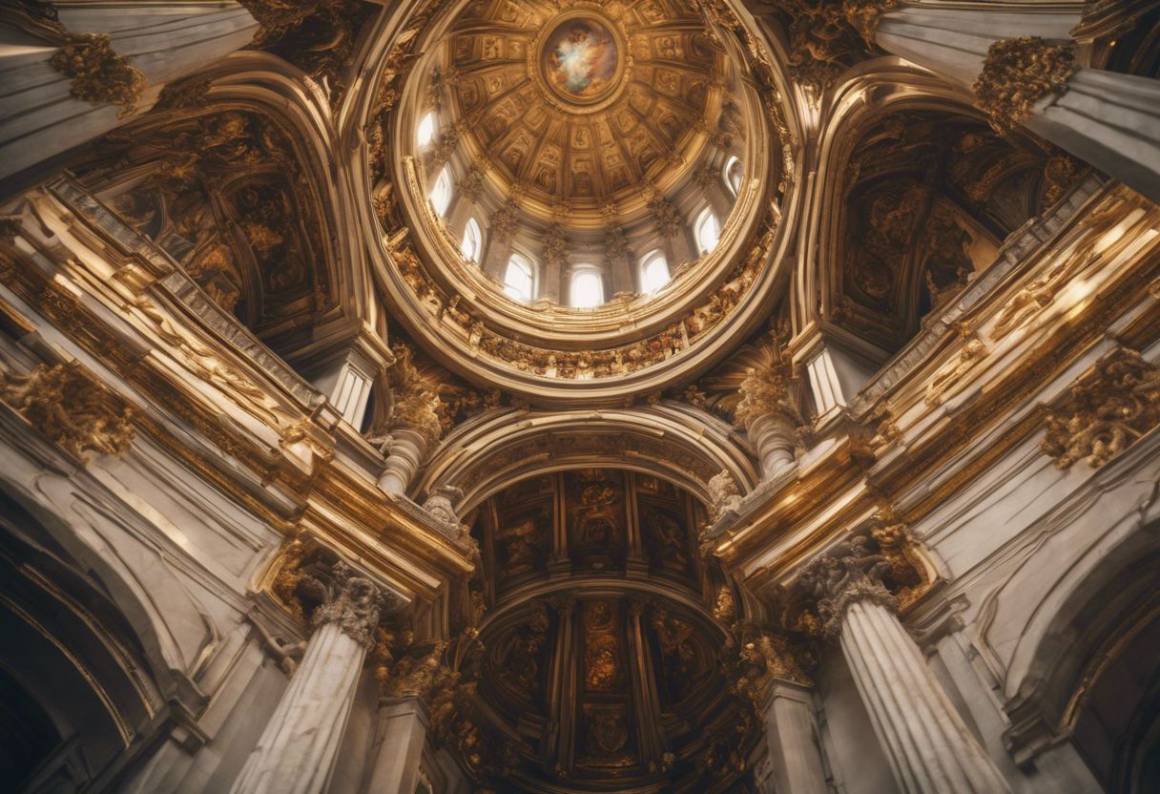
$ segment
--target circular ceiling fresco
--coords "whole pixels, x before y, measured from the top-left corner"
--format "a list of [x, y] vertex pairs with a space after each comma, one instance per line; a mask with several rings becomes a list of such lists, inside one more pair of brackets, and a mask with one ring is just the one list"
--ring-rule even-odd
[[545, 26], [546, 35], [537, 49], [538, 73], [554, 96], [563, 102], [563, 109], [578, 112], [590, 112], [605, 106], [623, 84], [628, 70], [625, 55], [611, 23], [589, 12], [582, 11], [566, 14]]

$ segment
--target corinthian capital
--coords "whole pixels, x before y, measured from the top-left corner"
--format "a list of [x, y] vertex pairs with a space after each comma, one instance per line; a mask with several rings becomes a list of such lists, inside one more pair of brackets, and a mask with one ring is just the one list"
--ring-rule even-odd
[[312, 622], [315, 627], [334, 622], [346, 634], [361, 644], [370, 647], [372, 643], [372, 633], [379, 620], [384, 594], [372, 580], [361, 575], [345, 562], [340, 561], [331, 568], [332, 581], [328, 583], [329, 598], [314, 611]]
[[825, 636], [838, 636], [847, 607], [854, 603], [868, 601], [895, 608], [898, 602], [885, 583], [885, 578], [891, 571], [891, 565], [885, 554], [876, 549], [870, 538], [858, 537], [839, 544], [824, 555], [812, 561], [799, 576], [795, 588], [799, 594], [815, 601], [817, 619], [821, 622], [817, 627]]

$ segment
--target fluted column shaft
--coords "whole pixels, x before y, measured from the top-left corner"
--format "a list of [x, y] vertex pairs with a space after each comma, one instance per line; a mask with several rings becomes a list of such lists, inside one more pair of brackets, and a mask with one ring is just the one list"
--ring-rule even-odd
[[1008, 792], [1008, 785], [974, 737], [936, 681], [918, 647], [890, 608], [873, 599], [851, 601], [841, 622], [841, 649], [893, 770], [901, 791], [911, 794]]
[[1011, 791], [1008, 785], [969, 729], [934, 677], [919, 648], [896, 615], [897, 601], [893, 592], [927, 579], [917, 545], [901, 524], [873, 528], [868, 536], [857, 536], [836, 545], [806, 566], [793, 586], [796, 593], [813, 603], [817, 624], [825, 635], [838, 640], [876, 733], [892, 767], [899, 789], [907, 794], [988, 794]]
[[[1059, 92], [1045, 94], [1021, 123], [1051, 142], [1155, 200], [1160, 200], [1160, 80], [1079, 67], [1059, 87]], [[970, 89], [982, 73], [992, 45], [1004, 40], [1034, 37], [1070, 46], [1071, 32], [1081, 20], [1078, 9], [1039, 9], [1032, 7], [933, 7], [919, 3], [889, 11], [881, 17], [874, 37], [877, 44], [890, 53], [900, 55]], [[1029, 86], [1048, 73], [1037, 69], [1050, 61], [1030, 59], [1025, 65]], [[1011, 74], [1018, 83], [1019, 68]]]
[[890, 607], [871, 600], [858, 600], [848, 606], [841, 624], [840, 645], [902, 791], [910, 793], [1004, 792], [1010, 790], [934, 678], [919, 649]]
[[233, 794], [318, 794], [324, 790], [332, 773], [343, 734], [355, 697], [359, 676], [379, 613], [379, 592], [370, 580], [354, 575], [350, 569], [339, 563], [332, 599], [317, 609], [314, 621], [316, 628], [298, 668], [232, 789]]

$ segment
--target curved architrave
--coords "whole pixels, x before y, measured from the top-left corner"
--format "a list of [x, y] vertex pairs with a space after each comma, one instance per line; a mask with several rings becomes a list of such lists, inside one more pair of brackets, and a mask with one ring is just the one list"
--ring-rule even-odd
[[[573, 403], [616, 405], [630, 395], [662, 390], [679, 379], [698, 376], [756, 328], [776, 292], [789, 281], [789, 253], [796, 244], [793, 233], [802, 202], [801, 180], [792, 179], [783, 203], [773, 245], [759, 268], [760, 272], [726, 322], [716, 324], [691, 346], [663, 361], [623, 375], [586, 379], [561, 379], [540, 375], [466, 351], [463, 339], [447, 335], [448, 317], [434, 324], [422, 309], [414, 304], [394, 257], [389, 253], [373, 203], [370, 164], [362, 152], [384, 99], [379, 95], [380, 85], [368, 80], [356, 84], [340, 109], [342, 150], [351, 152], [350, 172], [358, 200], [357, 217], [365, 237], [382, 241], [370, 250], [371, 268], [380, 288], [397, 311], [400, 322], [439, 357], [440, 363], [464, 374], [548, 406], [564, 408]], [[420, 3], [402, 7], [389, 17], [379, 20], [359, 73], [364, 74], [404, 74], [411, 68], [410, 55], [392, 58], [401, 47], [407, 53], [417, 37], [433, 38], [444, 34], [454, 16], [467, 4], [464, 0], [431, 10]], [[784, 114], [793, 155], [789, 176], [802, 172], [804, 152], [794, 144], [800, 139], [797, 112]], [[794, 92], [779, 68], [767, 63], [772, 90], [783, 104]], [[757, 30], [751, 15], [740, 9], [737, 14]], [[763, 41], [764, 35], [750, 33], [773, 53], [781, 53]], [[393, 90], [389, 103], [398, 102], [398, 92]], [[639, 326], [632, 333], [644, 333]]]
[[334, 168], [332, 154], [337, 148], [337, 133], [327, 99], [321, 88], [293, 66], [275, 56], [259, 51], [240, 51], [218, 61], [196, 76], [190, 85], [199, 94], [187, 104], [147, 116], [130, 128], [141, 133], [157, 130], [175, 122], [204, 117], [230, 111], [246, 111], [267, 118], [293, 134], [287, 136], [315, 194], [308, 197], [322, 225], [318, 236], [325, 247], [324, 266], [330, 294], [328, 303], [316, 319], [315, 328], [334, 322], [358, 320], [373, 324], [372, 282], [359, 241], [358, 223], [346, 172]]
[[974, 107], [968, 92], [894, 56], [886, 56], [865, 61], [847, 72], [846, 80], [833, 88], [832, 112], [820, 125], [816, 173], [807, 198], [807, 222], [802, 234], [802, 255], [796, 267], [791, 305], [795, 333], [829, 322], [833, 315], [834, 275], [831, 268], [838, 266], [843, 211], [842, 202], [849, 179], [846, 165], [864, 130], [887, 114], [905, 110], [937, 110], [986, 121]]
[[703, 411], [676, 403], [663, 403], [645, 408], [547, 413], [516, 411], [484, 415], [458, 429], [434, 452], [422, 478], [414, 484], [412, 494], [430, 493], [441, 487], [457, 487], [463, 493], [457, 508], [464, 515], [489, 496], [522, 479], [548, 472], [594, 465], [635, 470], [663, 478], [689, 491], [704, 503], [711, 504], [708, 480], [723, 470], [730, 474], [744, 494], [753, 489], [760, 478], [751, 458], [729, 426]]

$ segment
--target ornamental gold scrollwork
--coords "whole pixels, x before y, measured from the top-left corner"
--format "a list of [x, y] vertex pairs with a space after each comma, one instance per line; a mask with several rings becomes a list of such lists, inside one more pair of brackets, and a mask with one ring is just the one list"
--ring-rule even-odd
[[382, 698], [416, 698], [427, 707], [431, 738], [436, 746], [444, 745], [454, 747], [471, 772], [479, 773], [492, 753], [487, 752], [480, 731], [471, 715], [471, 701], [477, 685], [462, 672], [470, 659], [483, 649], [476, 629], [470, 628], [451, 640], [419, 642], [415, 640], [414, 631], [404, 622], [390, 620], [376, 628], [374, 645], [370, 654], [372, 668]]
[[128, 449], [135, 435], [132, 408], [92, 377], [76, 361], [51, 365], [40, 364], [24, 376], [10, 371], [0, 373], [0, 398], [24, 418], [33, 429], [81, 461], [86, 463], [90, 452], [108, 455], [121, 455]]
[[1160, 370], [1135, 351], [1121, 348], [1108, 355], [1077, 380], [1064, 402], [1049, 411], [1045, 420], [1046, 434], [1041, 446], [1043, 452], [1054, 459], [1057, 467], [1065, 469], [1082, 460], [1093, 468], [1098, 468], [1129, 447], [1139, 438], [1160, 424]]
[[1034, 35], [998, 40], [989, 48], [982, 71], [973, 86], [978, 106], [988, 115], [993, 129], [1001, 134], [1012, 131], [1030, 115], [1032, 107], [1044, 97], [1064, 92], [1067, 82], [1077, 69], [1074, 42], [1053, 42]]

